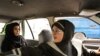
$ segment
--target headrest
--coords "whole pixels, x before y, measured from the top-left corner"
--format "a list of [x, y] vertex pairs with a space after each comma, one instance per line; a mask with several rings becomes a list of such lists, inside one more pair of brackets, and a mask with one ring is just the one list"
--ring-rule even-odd
[[44, 30], [41, 31], [39, 35], [39, 44], [46, 42], [53, 41], [54, 40], [52, 34], [49, 30], [44, 29]]
[[78, 56], [81, 56], [82, 52], [82, 44], [83, 40], [87, 39], [86, 38], [86, 35], [84, 33], [80, 32], [76, 32], [74, 35], [73, 40], [72, 38], [72, 43], [77, 50], [78, 52]]
[[87, 39], [85, 34], [81, 32], [77, 32], [75, 33], [73, 38], [76, 39], [82, 40], [82, 41], [86, 39]]

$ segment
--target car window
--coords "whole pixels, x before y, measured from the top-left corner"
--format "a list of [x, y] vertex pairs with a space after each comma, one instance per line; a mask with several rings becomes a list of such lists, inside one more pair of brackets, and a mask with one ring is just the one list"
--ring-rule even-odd
[[[41, 18], [39, 19], [35, 19], [27, 20], [32, 30], [32, 32], [34, 36], [34, 40], [38, 40], [38, 36], [40, 32], [44, 29], [47, 29], [51, 31], [51, 30], [48, 20], [45, 18]], [[25, 39], [33, 39], [32, 35], [28, 26], [26, 22], [25, 23], [25, 29], [26, 27], [25, 32]]]
[[84, 32], [85, 33], [87, 38], [100, 38], [100, 24], [97, 24], [97, 23], [93, 21], [88, 18], [84, 17], [59, 17], [55, 18], [55, 21], [59, 20], [64, 19], [71, 21], [75, 26], [75, 32]]
[[5, 23], [0, 23], [0, 35], [3, 35], [4, 33], [4, 29]]

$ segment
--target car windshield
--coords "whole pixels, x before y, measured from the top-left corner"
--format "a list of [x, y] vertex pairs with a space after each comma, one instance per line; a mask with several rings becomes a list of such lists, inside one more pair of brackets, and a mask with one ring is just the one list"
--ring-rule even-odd
[[96, 39], [100, 38], [100, 24], [99, 24], [94, 21], [89, 19], [90, 18], [84, 17], [58, 17], [54, 19], [56, 20], [55, 21], [62, 19], [62, 18], [70, 21], [75, 25], [75, 32], [81, 32], [85, 33], [86, 37], [88, 38], [92, 38]]

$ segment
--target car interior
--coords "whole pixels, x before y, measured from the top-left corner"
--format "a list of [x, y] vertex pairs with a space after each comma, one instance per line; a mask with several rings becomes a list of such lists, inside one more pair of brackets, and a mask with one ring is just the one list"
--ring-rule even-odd
[[[82, 55], [81, 54], [80, 49], [83, 44], [86, 48], [87, 49], [95, 50], [98, 49], [100, 46], [100, 0], [0, 0], [0, 23], [4, 23], [3, 27], [1, 28], [2, 30], [0, 34], [0, 54], [2, 54], [1, 49], [2, 42], [4, 38], [4, 31], [6, 24], [13, 22], [17, 22], [20, 23], [21, 27], [21, 35], [28, 38], [27, 36], [30, 35], [29, 38], [30, 36], [33, 38], [27, 39], [26, 40], [29, 46], [35, 46], [39, 45], [38, 40], [35, 40], [36, 36], [38, 39], [38, 35], [35, 34], [38, 29], [36, 29], [33, 25], [37, 26], [37, 25], [42, 24], [41, 25], [43, 24], [38, 22], [40, 20], [44, 19], [46, 20], [41, 22], [49, 22], [45, 24], [50, 26], [48, 26], [48, 29], [51, 30], [51, 28], [50, 28], [53, 23], [58, 20], [64, 18], [71, 17], [80, 18], [81, 22], [82, 20], [82, 18], [87, 18], [92, 21], [96, 23], [96, 25], [97, 25], [99, 26], [95, 29], [99, 29], [97, 30], [93, 29], [97, 26], [93, 25], [91, 26], [92, 30], [95, 30], [94, 34], [96, 31], [97, 33], [97, 37], [93, 37], [90, 36], [93, 36], [94, 35], [89, 36], [91, 37], [91, 38], [87, 37], [90, 35], [85, 35], [80, 31], [77, 29], [76, 28], [76, 33], [75, 32], [74, 37], [72, 40], [73, 44], [75, 45], [77, 50], [78, 50], [78, 56]], [[31, 20], [35, 21], [35, 23], [31, 24], [30, 23]], [[77, 41], [78, 39], [78, 43], [81, 44], [80, 46], [79, 44], [78, 46]], [[47, 27], [45, 26], [40, 26], [45, 28]], [[27, 31], [30, 31], [30, 33], [27, 33]], [[38, 28], [42, 30], [42, 28], [40, 28], [38, 27]], [[36, 22], [38, 24], [36, 25], [35, 24]], [[84, 30], [85, 32], [88, 30]], [[85, 26], [84, 24], [82, 27]], [[91, 30], [89, 33], [92, 32]], [[67, 19], [70, 20], [70, 18]], [[77, 36], [75, 35], [76, 34], [77, 34]], [[27, 30], [26, 28], [27, 26]], [[76, 43], [74, 43], [75, 41]], [[36, 30], [33, 30], [34, 29]]]

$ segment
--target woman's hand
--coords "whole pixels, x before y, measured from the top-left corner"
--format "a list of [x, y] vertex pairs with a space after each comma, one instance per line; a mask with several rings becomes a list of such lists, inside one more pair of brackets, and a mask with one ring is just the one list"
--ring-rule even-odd
[[96, 50], [95, 53], [98, 55], [100, 55], [100, 48]]

